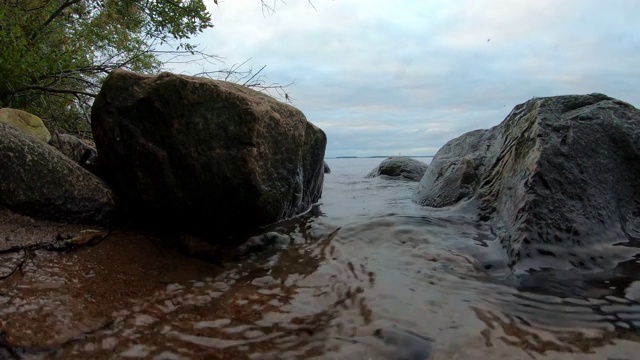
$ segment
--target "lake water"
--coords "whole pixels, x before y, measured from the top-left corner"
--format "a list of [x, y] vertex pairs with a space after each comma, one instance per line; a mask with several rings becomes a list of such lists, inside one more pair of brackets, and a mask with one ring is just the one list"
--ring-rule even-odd
[[474, 214], [420, 207], [409, 200], [417, 183], [363, 177], [383, 159], [327, 159], [333, 173], [326, 175], [322, 204], [304, 216], [264, 229], [280, 234], [277, 247], [217, 266], [175, 255], [147, 235], [119, 232], [95, 247], [68, 254], [38, 253], [38, 259], [24, 265], [22, 277], [0, 283], [0, 323], [8, 341], [23, 346], [5, 354], [39, 358], [262, 359], [640, 359], [640, 338], [636, 327], [640, 325], [640, 286], [631, 275], [584, 277], [578, 273], [546, 273], [517, 279], [496, 264], [503, 262], [503, 253], [495, 246], [490, 230], [476, 224]]

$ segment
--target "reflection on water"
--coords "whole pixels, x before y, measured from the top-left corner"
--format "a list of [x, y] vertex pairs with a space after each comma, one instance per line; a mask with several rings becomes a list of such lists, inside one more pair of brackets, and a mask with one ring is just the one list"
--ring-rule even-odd
[[409, 202], [412, 183], [359, 178], [342, 171], [338, 160], [329, 163], [334, 173], [327, 176], [324, 201], [319, 210], [264, 230], [279, 233], [285, 241], [274, 242], [273, 247], [221, 266], [183, 257], [156, 237], [118, 231], [97, 246], [66, 254], [39, 252], [1, 255], [0, 275], [9, 272], [18, 261], [24, 261], [22, 268], [0, 284], [0, 358], [25, 358], [274, 359], [577, 359], [635, 359], [640, 348], [636, 329], [640, 322], [640, 289], [635, 262], [624, 263], [609, 273], [582, 274], [573, 272], [540, 271], [526, 275], [511, 275], [504, 271], [499, 249], [494, 249], [490, 232], [474, 223], [472, 218], [441, 211], [428, 211]]

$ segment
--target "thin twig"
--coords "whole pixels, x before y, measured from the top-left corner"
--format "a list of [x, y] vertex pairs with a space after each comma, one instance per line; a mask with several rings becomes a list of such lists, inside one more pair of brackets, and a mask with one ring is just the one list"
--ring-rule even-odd
[[65, 94], [82, 95], [96, 98], [97, 94], [79, 90], [67, 89], [60, 89], [56, 88], [37, 85], [29, 85], [21, 88], [15, 91], [15, 94], [28, 91], [35, 90], [46, 92]]
[[246, 86], [247, 86], [247, 84], [259, 74], [266, 68], [266, 65], [264, 65], [261, 69], [252, 76], [246, 81], [241, 85]]

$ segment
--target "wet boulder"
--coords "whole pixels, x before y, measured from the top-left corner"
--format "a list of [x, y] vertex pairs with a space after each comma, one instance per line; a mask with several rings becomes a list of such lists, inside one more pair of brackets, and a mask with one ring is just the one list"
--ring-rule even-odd
[[640, 235], [640, 111], [628, 104], [601, 94], [535, 98], [516, 106], [502, 123], [491, 129], [471, 132], [449, 142], [439, 150], [413, 196], [413, 201], [426, 206], [441, 207], [464, 203], [476, 209], [480, 221], [489, 223], [506, 252], [505, 263], [522, 269], [535, 268], [579, 268], [588, 269], [611, 268], [637, 251], [619, 244], [635, 241]]
[[426, 170], [428, 165], [420, 161], [407, 157], [389, 157], [383, 161], [366, 176], [367, 178], [371, 178], [380, 176], [386, 179], [396, 179], [412, 181], [420, 181]]
[[0, 122], [8, 124], [22, 131], [23, 132], [41, 140], [47, 142], [51, 139], [51, 135], [41, 119], [33, 114], [21, 110], [9, 108], [0, 108]]
[[84, 169], [49, 145], [7, 124], [0, 122], [0, 205], [17, 213], [40, 219], [60, 221], [68, 223], [107, 225], [114, 219], [117, 207], [116, 197], [107, 184]]
[[486, 160], [496, 150], [495, 141], [499, 128], [495, 127], [488, 130], [478, 130], [469, 132], [446, 143], [436, 154], [421, 180], [418, 188], [412, 197], [418, 204], [434, 207], [443, 207], [453, 205], [464, 199], [469, 199], [475, 196], [487, 164]]
[[231, 83], [165, 73], [155, 76], [148, 76], [122, 71], [115, 71], [107, 77], [92, 109], [92, 128], [102, 170], [121, 198], [128, 218], [132, 223], [158, 229], [184, 230], [215, 242], [240, 240], [245, 234], [258, 227], [304, 212], [321, 197], [324, 174], [323, 162], [326, 140], [324, 132], [310, 123], [298, 109], [251, 89]]

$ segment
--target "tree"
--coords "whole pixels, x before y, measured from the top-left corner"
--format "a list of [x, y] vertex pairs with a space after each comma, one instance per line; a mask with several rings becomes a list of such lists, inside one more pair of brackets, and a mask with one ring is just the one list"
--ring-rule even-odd
[[[189, 42], [191, 38], [213, 25], [204, 0], [0, 0], [0, 102], [0, 107], [20, 108], [41, 116], [51, 128], [89, 135], [89, 109], [104, 77], [111, 71], [118, 68], [147, 73], [155, 73], [169, 63], [200, 60], [211, 65], [218, 57], [202, 52]], [[240, 71], [236, 66], [230, 69], [217, 71], [204, 71], [201, 75], [210, 76], [214, 74], [252, 86], [265, 89], [283, 89], [279, 84], [265, 85], [259, 74], [250, 70]]]
[[21, 108], [45, 117], [54, 123], [56, 127], [66, 130], [77, 128], [79, 123], [89, 124], [79, 119], [86, 119], [89, 107], [99, 88], [101, 79], [113, 69], [119, 68], [143, 72], [154, 72], [160, 69], [157, 47], [161, 44], [176, 43], [176, 55], [195, 54], [195, 49], [186, 40], [212, 26], [211, 19], [203, 0], [0, 0], [0, 32], [0, 100], [0, 106]]

